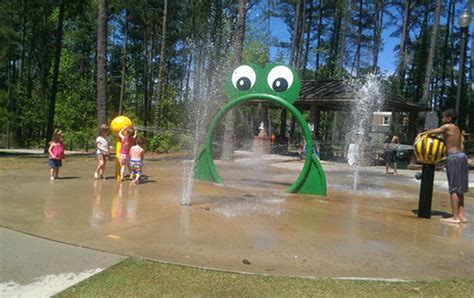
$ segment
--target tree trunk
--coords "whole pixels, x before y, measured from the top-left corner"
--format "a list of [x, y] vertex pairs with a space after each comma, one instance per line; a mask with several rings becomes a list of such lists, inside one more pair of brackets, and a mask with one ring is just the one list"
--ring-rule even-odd
[[122, 62], [121, 78], [120, 91], [119, 105], [118, 114], [122, 115], [123, 104], [125, 91], [125, 78], [126, 76], [127, 58], [128, 34], [128, 20], [127, 15], [127, 11], [125, 16], [124, 41], [123, 53]]
[[301, 4], [302, 0], [297, 0], [296, 12], [296, 16], [292, 34], [292, 42], [290, 50], [289, 59], [289, 65], [294, 67], [295, 63], [295, 59], [297, 47], [297, 43], [299, 43], [299, 29], [301, 10]]
[[[151, 117], [152, 104], [153, 98], [154, 83], [155, 79], [154, 70], [155, 70], [154, 63], [155, 52], [156, 32], [156, 23], [157, 19], [155, 10], [154, 9], [151, 20], [152, 24], [151, 34], [149, 37], [150, 40], [149, 45], [147, 48], [148, 66], [148, 77], [146, 93], [148, 94], [148, 99], [149, 99], [145, 108], [148, 115], [147, 122], [146, 126]], [[146, 130], [145, 132], [144, 131], [146, 137]]]
[[[289, 61], [289, 65], [295, 67], [298, 72], [298, 62], [297, 57], [295, 58], [299, 43], [300, 43], [300, 27], [301, 9], [301, 5], [303, 0], [297, 0], [296, 4], [296, 16], [294, 25], [292, 33], [292, 42], [290, 52]], [[280, 118], [280, 128], [279, 137], [280, 141], [285, 140], [286, 136], [285, 137], [286, 126], [287, 112], [285, 108], [282, 108]]]
[[301, 53], [303, 49], [304, 39], [304, 32], [306, 17], [306, 6], [304, 2], [304, 0], [301, 0], [302, 11], [300, 15], [300, 19], [298, 23], [298, 27], [299, 27], [297, 40], [296, 55], [296, 60], [295, 67], [299, 74], [300, 73], [301, 58]]
[[357, 43], [356, 58], [355, 56], [356, 61], [355, 66], [356, 64], [356, 76], [359, 77], [360, 73], [360, 60], [361, 56], [362, 38], [362, 33], [363, 29], [362, 24], [363, 2], [362, 0], [359, 0], [359, 9], [358, 32]]
[[268, 138], [269, 136], [270, 138], [273, 133], [273, 129], [271, 125], [271, 119], [270, 114], [268, 111], [268, 106], [267, 104], [263, 104], [263, 115], [264, 123], [266, 130]]
[[473, 90], [472, 85], [474, 81], [474, 37], [471, 37], [471, 46], [470, 61], [470, 65], [469, 80], [468, 85], [470, 94]]
[[21, 29], [22, 33], [21, 36], [21, 45], [19, 61], [20, 62], [19, 71], [19, 81], [23, 81], [22, 79], [23, 75], [25, 55], [25, 50], [26, 44], [25, 46], [26, 36], [26, 30], [27, 8], [27, 0], [23, 0], [22, 3], [22, 7], [23, 5], [21, 16], [22, 14], [21, 21]]
[[[468, 81], [469, 95], [470, 93], [470, 96], [473, 91], [472, 85], [474, 80], [474, 39], [472, 36], [471, 39], [471, 44], [470, 63], [469, 82]], [[472, 103], [472, 97], [471, 99], [471, 105]]]
[[[236, 52], [236, 64], [238, 65], [242, 63], [243, 48], [245, 32], [246, 14], [247, 0], [238, 0], [238, 9], [237, 24], [234, 43], [234, 48]], [[235, 112], [232, 108], [227, 114], [225, 120], [225, 125], [223, 141], [222, 158], [224, 160], [233, 160], [234, 136]]]
[[[425, 32], [429, 31], [428, 25], [428, 21], [430, 13], [428, 9], [423, 10], [423, 15], [420, 28], [418, 35], [415, 39], [420, 41], [420, 48], [423, 58], [428, 56], [427, 54], [429, 51], [429, 45], [426, 38], [422, 38], [425, 36]], [[418, 73], [415, 73], [419, 65], [416, 64], [416, 60], [414, 58], [411, 67], [409, 78], [414, 78], [411, 84], [412, 88], [414, 88], [414, 93], [413, 98], [418, 101], [421, 101], [423, 94], [423, 85], [424, 81], [420, 78], [421, 74], [418, 74], [418, 76], [414, 77]], [[427, 57], [424, 63], [427, 64]]]
[[337, 74], [339, 79], [342, 79], [344, 67], [345, 54], [346, 48], [346, 35], [347, 31], [348, 15], [348, 7], [350, 7], [350, 1], [352, 0], [346, 0], [345, 2], [341, 27], [341, 45], [339, 49], [338, 58], [338, 69]]
[[49, 106], [48, 117], [47, 132], [45, 145], [44, 152], [47, 153], [49, 143], [51, 139], [53, 133], [55, 113], [56, 98], [60, 63], [62, 42], [63, 32], [63, 26], [65, 11], [65, 2], [68, 0], [61, 0], [59, 10], [59, 15], [58, 19], [56, 36], [55, 45], [55, 54], [53, 70], [53, 74]]
[[[38, 24], [39, 28], [38, 33], [41, 37], [41, 42], [38, 48], [38, 54], [40, 57], [39, 61], [34, 61], [36, 65], [34, 67], [33, 65], [31, 91], [29, 99], [34, 99], [34, 93], [46, 101], [51, 97], [51, 90], [49, 84], [49, 76], [51, 67], [53, 63], [51, 57], [50, 50], [50, 37], [52, 35], [46, 24], [48, 24], [52, 9], [46, 5], [41, 9], [41, 20]], [[29, 145], [24, 143], [23, 138], [25, 136], [25, 132], [21, 130], [21, 121], [19, 127], [18, 125], [20, 135], [17, 135], [17, 140], [20, 146]], [[40, 131], [36, 132], [48, 139], [48, 131], [47, 120], [43, 128], [40, 128]], [[17, 115], [21, 115], [23, 106], [20, 97], [15, 97], [18, 98]], [[35, 84], [38, 88], [39, 86], [37, 93], [33, 91], [36, 91]], [[38, 86], [37, 81], [41, 82]]]
[[432, 28], [429, 52], [425, 76], [423, 87], [423, 94], [421, 104], [425, 104], [429, 103], [430, 99], [430, 84], [432, 76], [433, 63], [436, 52], [437, 40], [438, 31], [441, 11], [442, 4], [442, 0], [437, 0], [437, 5], [435, 11], [435, 20]]
[[309, 53], [310, 49], [310, 42], [312, 22], [314, 11], [313, 1], [310, 1], [310, 6], [309, 17], [306, 30], [306, 37], [305, 52], [303, 60], [303, 69], [302, 73], [304, 78], [306, 73], [308, 58]]
[[149, 60], [150, 62], [148, 46], [149, 40], [149, 35], [148, 31], [147, 20], [144, 20], [145, 26], [142, 28], [143, 32], [143, 61], [143, 101], [143, 121], [145, 128], [148, 124], [148, 120], [150, 119], [149, 104], [150, 89], [149, 85], [150, 81], [149, 76], [150, 78], [150, 73], [149, 68], [150, 70]]
[[[331, 35], [331, 41], [329, 51], [329, 61], [337, 61], [337, 57], [339, 53], [339, 44], [340, 40], [339, 38], [341, 27], [341, 18], [340, 18], [338, 10], [336, 10], [338, 9], [334, 10], [334, 20], [335, 18], [334, 28]], [[329, 63], [329, 69], [331, 78], [332, 77], [336, 75], [337, 67], [334, 63]]]
[[439, 97], [440, 99], [439, 106], [439, 110], [444, 110], [446, 106], [446, 102], [444, 102], [444, 97], [446, 86], [447, 67], [447, 63], [449, 58], [449, 53], [453, 51], [451, 51], [446, 50], [449, 48], [449, 40], [450, 32], [452, 29], [450, 26], [451, 19], [452, 15], [451, 11], [453, 6], [453, 0], [450, 0], [449, 3], [447, 15], [446, 29], [444, 41], [444, 46], [445, 48], [442, 68], [441, 83], [440, 93]]
[[[269, 2], [268, 9], [266, 12], [267, 20], [266, 18], [267, 26], [267, 38], [266, 42], [267, 48], [267, 56], [266, 63], [269, 64], [271, 59], [271, 20], [272, 12], [274, 9], [274, 2], [271, 0]], [[273, 133], [273, 128], [271, 124], [271, 113], [269, 113], [269, 109], [268, 104], [264, 104], [263, 106], [264, 122], [266, 128], [267, 134], [267, 136], [271, 137]], [[306, 58], [307, 60], [307, 56], [306, 54]], [[306, 61], [305, 64], [306, 66]]]
[[103, 124], [107, 124], [107, 22], [108, 0], [100, 0], [98, 7], [98, 21], [97, 44], [97, 127]]
[[[33, 58], [28, 58], [27, 71], [26, 94], [27, 98], [30, 99], [32, 98], [33, 82], [32, 70], [33, 66]], [[36, 44], [37, 40], [36, 35], [36, 28], [37, 28], [36, 24], [33, 24], [32, 29], [32, 33], [31, 31], [32, 38], [30, 42], [29, 52], [32, 53], [36, 50]]]
[[[316, 58], [316, 59], [315, 71], [316, 75], [319, 69], [320, 61], [321, 43], [321, 39], [323, 27], [323, 13], [324, 9], [323, 5], [322, 0], [320, 2], [319, 18], [318, 22], [317, 39]], [[347, 0], [349, 1], [351, 0]]]
[[296, 123], [296, 119], [293, 115], [291, 116], [290, 127], [289, 140], [289, 144], [294, 144], [295, 142], [295, 133]]
[[[469, 63], [470, 65], [469, 78], [469, 82], [467, 86], [469, 87], [469, 94], [471, 94], [474, 90], [472, 90], [472, 84], [474, 80], [474, 36], [473, 38], [471, 34], [471, 58]], [[471, 98], [471, 102], [473, 99], [474, 98]]]
[[[471, 129], [469, 131], [470, 133], [474, 133], [472, 129], [474, 126], [474, 118], [473, 112], [474, 108], [473, 103], [473, 95], [472, 97], [473, 88], [472, 83], [473, 85], [474, 69], [474, 38], [472, 34], [473, 33], [471, 33], [470, 64], [469, 76], [468, 81], [468, 95], [470, 99], [469, 114], [469, 124]], [[473, 0], [469, 0], [468, 3], [468, 11], [472, 11]]]
[[397, 75], [399, 82], [397, 85], [398, 91], [400, 95], [404, 88], [405, 74], [405, 68], [407, 52], [408, 33], [410, 17], [411, 7], [411, 0], [406, 0], [405, 3], [404, 18], [402, 30], [402, 36], [400, 42], [400, 51], [398, 63], [397, 68]]
[[[193, 61], [193, 53], [191, 52], [188, 59], [186, 69], [186, 80], [184, 94], [184, 98], [183, 103], [186, 108], [188, 108], [187, 104], [189, 101], [190, 82], [192, 69]], [[187, 121], [184, 121], [183, 126], [185, 128], [187, 128]]]
[[[7, 102], [7, 112], [10, 114], [14, 114], [15, 110], [15, 101], [12, 97], [12, 91], [11, 93], [13, 83], [11, 77], [11, 64], [9, 63], [6, 66], [6, 75], [7, 95], [6, 94]], [[11, 130], [10, 123], [16, 123], [15, 119], [11, 119], [14, 117], [8, 117], [6, 125], [7, 129], [6, 128], [7, 134], [7, 149], [11, 148], [10, 147], [11, 141], [10, 143]], [[11, 60], [8, 54], [7, 57], [8, 61], [10, 61]]]
[[[450, 84], [451, 88], [454, 88], [455, 84], [455, 72], [454, 74], [455, 67], [455, 63], [456, 59], [455, 55], [456, 51], [453, 49], [457, 48], [455, 46], [455, 33], [454, 35], [455, 22], [456, 16], [455, 18], [456, 5], [456, 1], [453, 1], [453, 7], [451, 21], [451, 28], [453, 28], [453, 32], [451, 35], [450, 42], [451, 46], [450, 73]], [[453, 108], [455, 107], [455, 103], [448, 103], [448, 106]]]
[[471, 135], [472, 134], [474, 133], [474, 101], [473, 90], [472, 83], [473, 85], [474, 67], [474, 39], [472, 36], [471, 39], [471, 44], [470, 67], [468, 85], [468, 95], [469, 103], [468, 101], [469, 106], [468, 107], [469, 111], [468, 116], [468, 123], [469, 127], [468, 131]]
[[[341, 20], [341, 36], [340, 43], [341, 43], [338, 54], [337, 65], [337, 76], [339, 80], [342, 80], [344, 68], [345, 55], [346, 51], [346, 39], [348, 19], [349, 14], [348, 10], [351, 4], [351, 0], [345, 0], [343, 12], [343, 16]], [[333, 120], [331, 134], [331, 139], [334, 144], [338, 134], [337, 125], [339, 117], [339, 111], [333, 111]], [[315, 136], [318, 134], [315, 132]]]
[[374, 74], [377, 70], [378, 66], [378, 61], [379, 51], [381, 43], [381, 34], [383, 26], [384, 5], [382, 0], [376, 0], [375, 7], [375, 15], [374, 36], [374, 42], [373, 63], [373, 70]]
[[211, 28], [211, 44], [213, 45], [212, 52], [212, 56], [209, 62], [208, 80], [208, 84], [207, 89], [210, 90], [210, 97], [213, 98], [217, 89], [213, 87], [214, 78], [219, 74], [216, 74], [216, 68], [220, 63], [220, 54], [222, 20], [222, 0], [214, 0], [214, 12], [213, 25]]
[[[470, 49], [471, 52], [470, 57], [470, 63], [467, 80], [466, 97], [467, 102], [466, 104], [467, 108], [467, 112], [465, 115], [467, 116], [466, 123], [466, 129], [468, 133], [473, 134], [474, 132], [474, 107], [472, 101], [473, 101], [472, 90], [472, 76], [474, 71], [473, 64], [474, 57], [473, 52], [474, 48], [472, 46], [474, 46], [474, 38], [471, 33], [471, 40], [472, 44]], [[469, 0], [468, 3], [467, 9], [472, 18], [472, 12], [473, 0]], [[467, 38], [469, 40], [469, 29], [468, 27]], [[468, 41], [467, 39], [466, 44], [466, 48], [467, 46]]]
[[[198, 47], [197, 50], [197, 56], [195, 60], [194, 73], [195, 74], [199, 74], [203, 73], [203, 63], [204, 65], [203, 59], [204, 61], [203, 54], [203, 47]], [[197, 75], [193, 75], [193, 99], [196, 100], [200, 100], [201, 94], [201, 89], [205, 88], [201, 88], [202, 84], [201, 80], [202, 76]]]
[[166, 59], [166, 38], [167, 30], [166, 26], [167, 22], [168, 0], [164, 0], [164, 2], [162, 28], [161, 44], [159, 69], [158, 78], [157, 88], [155, 117], [154, 121], [155, 127], [160, 128], [161, 107], [162, 93], [164, 86], [165, 71]]

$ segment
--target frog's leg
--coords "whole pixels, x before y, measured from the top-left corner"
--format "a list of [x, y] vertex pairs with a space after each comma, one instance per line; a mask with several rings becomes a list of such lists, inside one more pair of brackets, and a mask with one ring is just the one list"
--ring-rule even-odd
[[326, 195], [326, 181], [325, 174], [318, 159], [312, 153], [312, 149], [307, 147], [306, 149], [308, 153], [305, 162], [304, 166], [297, 179], [287, 190], [288, 192], [295, 193], [307, 194], [320, 195]]
[[217, 183], [219, 184], [223, 184], [223, 180], [219, 175], [213, 161], [211, 149], [206, 146], [199, 154], [194, 167], [193, 174], [195, 179], [200, 180]]

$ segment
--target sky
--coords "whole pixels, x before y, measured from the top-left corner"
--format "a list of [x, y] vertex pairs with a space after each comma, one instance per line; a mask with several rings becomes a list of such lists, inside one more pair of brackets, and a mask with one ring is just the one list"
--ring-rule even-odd
[[[392, 73], [396, 66], [396, 62], [397, 54], [393, 52], [394, 47], [399, 43], [399, 39], [390, 37], [391, 31], [385, 30], [382, 37], [384, 45], [379, 57], [379, 66], [383, 72]], [[281, 41], [285, 41], [290, 42], [291, 38], [290, 28], [285, 24], [281, 18], [273, 17], [270, 20], [270, 28], [273, 39], [277, 39]], [[273, 47], [272, 52], [272, 58], [275, 58], [277, 54], [277, 49]], [[259, 18], [259, 13], [254, 13], [256, 14], [251, 14], [251, 18]]]
[[[399, 45], [400, 39], [397, 37], [390, 37], [396, 27], [390, 27], [382, 30], [382, 38], [383, 46], [379, 54], [379, 60], [378, 58], [379, 67], [383, 73], [392, 74], [395, 70], [398, 58], [398, 52], [394, 50], [397, 45]], [[272, 38], [282, 41], [290, 42], [291, 33], [290, 32], [290, 28], [285, 24], [281, 18], [273, 17], [270, 20], [270, 27]], [[262, 12], [262, 7], [255, 7], [250, 12], [250, 20], [257, 20], [261, 17], [258, 15]], [[273, 60], [276, 57], [278, 50], [277, 48], [271, 48], [271, 56]], [[473, 32], [474, 26], [471, 21], [470, 32]], [[445, 24], [446, 20], [441, 17], [441, 24]], [[456, 10], [462, 10], [459, 5]], [[418, 33], [416, 32], [412, 32], [412, 36]], [[458, 20], [456, 20], [456, 26], [458, 26]]]

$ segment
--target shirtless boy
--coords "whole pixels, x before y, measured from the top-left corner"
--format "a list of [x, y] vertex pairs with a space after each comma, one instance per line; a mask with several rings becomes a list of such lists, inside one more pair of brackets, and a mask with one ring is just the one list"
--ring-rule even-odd
[[426, 134], [443, 134], [447, 151], [447, 158], [446, 165], [452, 211], [452, 217], [448, 218], [443, 218], [440, 220], [444, 223], [456, 224], [467, 223], [467, 218], [465, 217], [464, 204], [464, 193], [469, 191], [468, 182], [469, 168], [466, 154], [463, 152], [462, 135], [460, 130], [454, 123], [456, 117], [456, 113], [452, 108], [443, 112], [441, 116], [441, 121], [442, 125], [438, 128], [426, 131], [420, 134], [420, 136]]
[[144, 137], [140, 136], [139, 136], [136, 141], [136, 145], [132, 146], [130, 150], [130, 167], [132, 179], [133, 179], [131, 183], [135, 185], [140, 183], [140, 177], [142, 174], [142, 170], [144, 155], [144, 151], [143, 147], [145, 143]]

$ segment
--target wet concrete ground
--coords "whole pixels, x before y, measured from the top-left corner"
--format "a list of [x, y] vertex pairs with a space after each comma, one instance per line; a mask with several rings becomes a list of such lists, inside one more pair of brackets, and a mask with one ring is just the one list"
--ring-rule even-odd
[[328, 184], [328, 195], [324, 197], [288, 194], [283, 191], [296, 179], [303, 162], [298, 161], [264, 160], [255, 165], [256, 160], [242, 160], [232, 163], [216, 163], [220, 174], [226, 183], [225, 187], [199, 182], [195, 183], [191, 207], [180, 207], [183, 178], [183, 165], [181, 160], [146, 160], [144, 171], [149, 177], [147, 183], [131, 187], [129, 181], [120, 184], [113, 179], [113, 163], [108, 164], [106, 180], [97, 181], [92, 178], [96, 163], [92, 156], [70, 158], [64, 162], [60, 174], [64, 178], [51, 182], [45, 158], [6, 157], [0, 158], [0, 225], [35, 235], [108, 252], [150, 259], [226, 270], [303, 276], [412, 279], [442, 279], [474, 277], [474, 202], [472, 194], [466, 196], [466, 207], [469, 224], [447, 225], [440, 223], [440, 217], [449, 215], [450, 209], [444, 172], [436, 172], [431, 219], [417, 219], [419, 183], [413, 178], [415, 171], [401, 170], [399, 176], [383, 175], [383, 167], [361, 168], [358, 189], [353, 191], [353, 173], [347, 165], [324, 163]]

